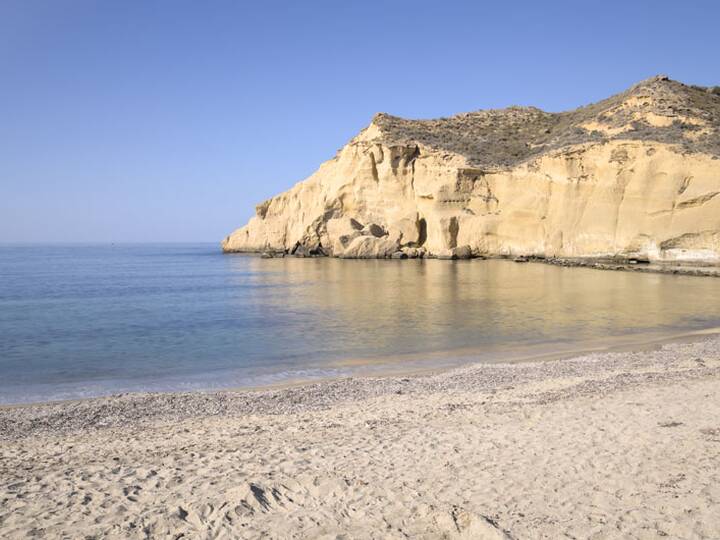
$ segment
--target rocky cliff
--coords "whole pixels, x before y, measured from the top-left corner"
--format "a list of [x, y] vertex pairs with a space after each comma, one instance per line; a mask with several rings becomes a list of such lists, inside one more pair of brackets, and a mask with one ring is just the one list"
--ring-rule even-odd
[[473, 112], [435, 120], [409, 120], [378, 113], [368, 126], [306, 180], [257, 206], [255, 217], [222, 241], [225, 252], [265, 252], [346, 257], [433, 256], [445, 257], [502, 256], [642, 258], [659, 261], [699, 261], [720, 263], [720, 89], [688, 86], [661, 76], [643, 81], [622, 93], [595, 104], [568, 112], [552, 113], [525, 107]]

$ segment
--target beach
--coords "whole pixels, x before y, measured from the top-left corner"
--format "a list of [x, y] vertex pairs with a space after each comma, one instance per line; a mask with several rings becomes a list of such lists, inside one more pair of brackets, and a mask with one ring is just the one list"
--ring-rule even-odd
[[177, 394], [131, 394], [86, 400], [0, 408], [0, 535], [4, 538], [541, 538], [717, 538], [720, 533], [720, 337], [706, 337], [687, 343], [672, 343], [637, 352], [596, 353], [571, 359], [498, 365], [476, 365], [412, 377], [352, 378], [268, 390]]

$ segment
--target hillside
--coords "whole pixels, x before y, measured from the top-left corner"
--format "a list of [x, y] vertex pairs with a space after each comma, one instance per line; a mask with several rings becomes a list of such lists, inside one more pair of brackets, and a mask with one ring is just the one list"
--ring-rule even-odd
[[720, 157], [720, 87], [705, 88], [684, 85], [661, 75], [642, 81], [623, 93], [591, 105], [562, 113], [548, 113], [533, 107], [516, 107], [459, 114], [451, 117], [431, 120], [407, 120], [382, 113], [375, 116], [373, 122], [381, 131], [386, 141], [392, 144], [420, 144], [424, 146], [465, 156], [471, 164], [484, 168], [506, 168], [543, 153], [578, 144], [604, 142], [612, 140], [635, 140], [679, 144], [686, 152], [704, 152]]

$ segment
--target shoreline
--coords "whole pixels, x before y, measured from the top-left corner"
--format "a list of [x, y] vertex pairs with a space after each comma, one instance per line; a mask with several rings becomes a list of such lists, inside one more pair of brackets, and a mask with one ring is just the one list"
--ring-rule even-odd
[[488, 538], [502, 540], [542, 537], [617, 538], [714, 538], [720, 527], [720, 468], [716, 467], [720, 431], [720, 336], [708, 336], [685, 343], [669, 343], [644, 351], [594, 353], [572, 359], [465, 367], [416, 377], [355, 378], [257, 392], [126, 395], [75, 402], [0, 410], [0, 536], [147, 538], [168, 536], [256, 538], [265, 535], [286, 538]]
[[[636, 356], [661, 352], [668, 347], [677, 347], [708, 342], [720, 348], [720, 328], [713, 327], [647, 341], [621, 344], [608, 347], [533, 355], [500, 362], [470, 362], [454, 366], [409, 370], [380, 374], [364, 374], [316, 380], [296, 380], [262, 386], [190, 391], [130, 392], [83, 398], [0, 405], [0, 441], [14, 435], [33, 436], [33, 430], [18, 430], [12, 426], [19, 421], [34, 428], [42, 426], [41, 432], [66, 432], [61, 420], [69, 421], [70, 426], [90, 429], [123, 426], [135, 421], [189, 418], [196, 416], [233, 413], [248, 414], [260, 410], [264, 414], [285, 414], [295, 409], [286, 407], [286, 402], [318, 395], [323, 393], [339, 399], [323, 399], [311, 406], [332, 407], [347, 400], [338, 397], [342, 388], [353, 389], [349, 400], [361, 399], [384, 392], [377, 389], [403, 387], [408, 383], [424, 387], [436, 379], [461, 377], [467, 373], [507, 372], [508, 376], [513, 377], [513, 371], [531, 370], [538, 373], [563, 371], [563, 364], [567, 362], [569, 371], [576, 370], [583, 362]], [[144, 408], [144, 412], [122, 421], [122, 409], [135, 409], [135, 413]], [[175, 408], [186, 409], [188, 414], [174, 413]], [[243, 412], [242, 405], [249, 406], [248, 413]], [[83, 412], [78, 418], [73, 418], [74, 412]]]
[[642, 257], [638, 258], [628, 257], [619, 258], [611, 257], [574, 257], [560, 258], [531, 255], [489, 255], [449, 256], [427, 255], [420, 257], [370, 257], [366, 258], [348, 257], [336, 257], [325, 254], [305, 254], [297, 255], [284, 251], [236, 250], [228, 250], [222, 249], [221, 254], [226, 255], [242, 255], [267, 259], [280, 258], [333, 258], [341, 260], [450, 260], [454, 261], [469, 260], [477, 261], [490, 260], [503, 260], [519, 263], [537, 263], [570, 268], [584, 268], [611, 271], [621, 271], [670, 275], [705, 277], [720, 277], [720, 263], [706, 260], [681, 260], [677, 261], [651, 260]]
[[[666, 344], [694, 342], [709, 337], [720, 336], [720, 327], [711, 327], [654, 337], [639, 335], [622, 336], [626, 340], [610, 345], [587, 346], [559, 351], [539, 351], [539, 349], [553, 347], [554, 343], [535, 344], [526, 348], [537, 351], [513, 357], [520, 349], [511, 349], [508, 356], [479, 360], [469, 360], [453, 364], [437, 365], [438, 360], [455, 356], [466, 358], [478, 354], [482, 349], [474, 347], [419, 353], [402, 354], [385, 357], [362, 358], [357, 361], [344, 360], [328, 364], [328, 368], [356, 365], [361, 369], [355, 374], [314, 378], [293, 378], [263, 385], [233, 386], [218, 388], [182, 390], [136, 391], [117, 392], [93, 396], [12, 403], [0, 403], [0, 417], [4, 410], [75, 404], [115, 398], [141, 398], [145, 396], [186, 396], [195, 394], [210, 395], [218, 393], [238, 394], [276, 391], [347, 380], [374, 380], [388, 378], [412, 378], [439, 375], [457, 370], [483, 366], [501, 366], [506, 367], [521, 364], [572, 360], [591, 355], [630, 352], [643, 352], [659, 348]], [[421, 356], [423, 360], [409, 360], [415, 365], [403, 367], [398, 358], [408, 359]], [[434, 363], [423, 367], [417, 363]]]

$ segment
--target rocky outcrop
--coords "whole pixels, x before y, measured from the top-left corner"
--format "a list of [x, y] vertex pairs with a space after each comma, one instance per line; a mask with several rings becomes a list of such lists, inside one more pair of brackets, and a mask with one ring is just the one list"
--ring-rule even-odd
[[275, 252], [346, 257], [436, 256], [446, 258], [493, 256], [562, 258], [592, 257], [631, 258], [654, 261], [720, 261], [720, 93], [717, 89], [688, 86], [657, 76], [603, 102], [569, 112], [547, 113], [531, 107], [469, 113], [438, 120], [406, 120], [384, 114], [375, 115], [371, 124], [312, 175], [289, 190], [257, 206], [256, 216], [221, 242], [225, 252]]

